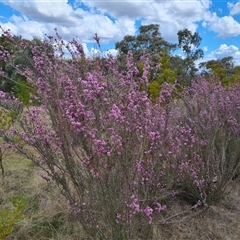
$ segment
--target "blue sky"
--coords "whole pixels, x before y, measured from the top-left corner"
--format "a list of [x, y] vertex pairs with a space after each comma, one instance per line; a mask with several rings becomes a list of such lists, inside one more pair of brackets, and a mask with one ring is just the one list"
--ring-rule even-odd
[[44, 34], [53, 35], [55, 26], [66, 41], [77, 36], [82, 43], [87, 53], [90, 54], [94, 51], [95, 44], [93, 40], [94, 33], [98, 33], [103, 51], [109, 50], [111, 53], [116, 54], [115, 48], [115, 43], [122, 40], [125, 35], [134, 35], [141, 24], [145, 25], [155, 23], [159, 24], [162, 37], [171, 42], [177, 43], [177, 31], [186, 28], [194, 32], [198, 31], [203, 40], [201, 46], [205, 52], [204, 61], [212, 59], [217, 59], [228, 56], [233, 56], [236, 65], [240, 65], [240, 0], [219, 0], [217, 1], [211, 0], [117, 0], [53, 0], [0, 0], [0, 24], [3, 28], [11, 30], [13, 34], [20, 35], [25, 38], [30, 39], [33, 37], [44, 38]]

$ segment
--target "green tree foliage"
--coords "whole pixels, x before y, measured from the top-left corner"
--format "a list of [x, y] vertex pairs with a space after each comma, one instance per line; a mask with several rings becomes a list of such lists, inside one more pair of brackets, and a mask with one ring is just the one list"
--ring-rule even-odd
[[[14, 92], [17, 98], [26, 106], [33, 102], [29, 101], [33, 99], [31, 99], [31, 94], [34, 94], [36, 92], [32, 86], [31, 85], [31, 84], [26, 81], [19, 78], [16, 82], [16, 83], [12, 89]], [[37, 102], [33, 100], [34, 106], [35, 104], [36, 106]]]
[[232, 55], [221, 59], [216, 60], [212, 60], [205, 62], [200, 63], [200, 68], [202, 72], [202, 74], [209, 78], [213, 76], [219, 79], [225, 87], [229, 87], [231, 85], [235, 83], [240, 82], [240, 66], [235, 66]]
[[177, 36], [178, 34], [178, 48], [180, 48], [184, 54], [185, 55], [183, 58], [177, 55], [173, 56], [172, 55], [170, 61], [172, 70], [173, 68], [178, 69], [178, 83], [186, 85], [189, 85], [191, 80], [193, 79], [198, 69], [197, 69], [195, 65], [195, 61], [201, 58], [203, 58], [204, 54], [203, 50], [199, 48], [202, 39], [198, 33], [197, 32], [193, 33], [189, 30], [188, 29], [185, 29], [178, 31]]
[[240, 66], [235, 66], [234, 69], [234, 73], [232, 77], [233, 77], [233, 81], [231, 82], [236, 83], [240, 83]]
[[[9, 62], [2, 60], [0, 60], [0, 70], [4, 72], [4, 75], [0, 75], [0, 90], [8, 92], [10, 92], [12, 88], [14, 85], [14, 81], [11, 81], [11, 77], [14, 75], [16, 75], [16, 72]], [[16, 50], [16, 48], [13, 42], [9, 40], [6, 36], [1, 36], [0, 39], [0, 47], [2, 51], [3, 49], [3, 48], [11, 54], [14, 54]], [[16, 36], [14, 40], [17, 40]]]
[[158, 62], [162, 48], [169, 52], [176, 46], [175, 44], [171, 44], [163, 39], [160, 32], [160, 26], [157, 24], [151, 24], [149, 25], [144, 25], [140, 26], [139, 30], [139, 34], [136, 36], [132, 36], [128, 35], [124, 37], [124, 38], [121, 42], [117, 42], [115, 46], [117, 50], [118, 50], [120, 54], [127, 54], [128, 51], [132, 49], [134, 56], [136, 60], [140, 60], [140, 56], [141, 56], [146, 53], [150, 54], [153, 61]]
[[178, 41], [179, 41], [178, 45], [182, 50], [186, 56], [191, 58], [192, 59], [196, 60], [203, 57], [204, 54], [202, 49], [198, 49], [199, 45], [200, 46], [202, 38], [201, 38], [197, 32], [193, 33], [187, 29], [185, 27], [185, 29], [178, 31], [177, 36], [178, 34]]
[[[19, 96], [20, 92], [20, 88], [19, 84], [24, 85], [24, 83], [27, 87], [26, 81], [26, 77], [22, 74], [19, 73], [19, 68], [23, 73], [26, 68], [33, 70], [34, 68], [32, 59], [34, 54], [33, 51], [36, 51], [36, 46], [38, 46], [38, 52], [42, 54], [41, 48], [46, 53], [54, 55], [54, 51], [52, 46], [50, 45], [47, 47], [43, 45], [46, 43], [34, 37], [32, 41], [27, 40], [22, 40], [19, 36], [15, 36], [11, 39], [5, 36], [0, 36], [0, 48], [3, 47], [9, 53], [9, 57], [8, 61], [0, 60], [0, 70], [4, 72], [4, 74], [0, 76], [0, 90], [7, 92], [16, 92], [16, 89]], [[26, 88], [25, 93], [21, 93], [26, 97], [26, 93], [27, 89]], [[21, 40], [21, 45], [18, 44]]]
[[[150, 63], [152, 66], [156, 66], [159, 62], [159, 60], [161, 56], [161, 51], [164, 49], [169, 53], [176, 48], [177, 44], [172, 44], [163, 39], [160, 32], [160, 26], [157, 24], [152, 24], [148, 25], [144, 25], [140, 26], [139, 30], [139, 34], [135, 36], [127, 35], [126, 35], [122, 41], [118, 42], [115, 44], [115, 48], [119, 51], [119, 54], [118, 59], [123, 63], [121, 67], [123, 69], [126, 64], [126, 55], [129, 50], [130, 50], [134, 53], [133, 54], [135, 61], [139, 61], [141, 56], [144, 54], [150, 54]], [[151, 73], [152, 77], [153, 73]]]
[[[178, 83], [189, 85], [190, 82], [194, 77], [198, 69], [196, 68], [195, 63], [196, 60], [203, 57], [203, 51], [199, 47], [202, 39], [197, 32], [193, 33], [187, 29], [180, 30], [177, 34], [178, 36], [178, 43], [176, 44], [170, 43], [163, 39], [160, 32], [160, 26], [157, 24], [152, 24], [148, 25], [144, 25], [139, 28], [139, 34], [136, 36], [126, 35], [122, 41], [116, 43], [115, 47], [119, 52], [118, 58], [122, 63], [122, 69], [126, 64], [125, 56], [130, 49], [133, 53], [135, 61], [140, 61], [140, 56], [146, 53], [150, 54], [150, 62], [151, 66], [155, 66], [158, 64], [164, 50], [165, 54], [169, 54], [169, 68], [174, 71], [178, 68], [177, 75]], [[173, 55], [173, 52], [178, 49], [182, 49], [185, 56], [181, 57], [177, 55]], [[151, 72], [149, 80], [150, 82], [154, 80], [153, 75], [155, 73]], [[156, 83], [152, 84], [156, 87]]]
[[156, 79], [150, 83], [149, 88], [149, 93], [152, 98], [153, 102], [159, 97], [160, 89], [161, 89], [161, 85], [166, 82], [169, 83], [173, 84], [177, 79], [177, 71], [175, 68], [174, 70], [170, 69], [170, 57], [164, 49], [162, 52], [162, 56], [159, 61], [161, 65], [160, 66], [158, 74]]
[[[1, 90], [5, 92], [12, 92], [14, 87], [16, 84], [18, 79], [22, 81], [26, 81], [26, 77], [24, 75], [20, 74], [19, 75], [19, 70], [16, 69], [16, 67], [21, 68], [19, 69], [23, 70], [31, 65], [29, 59], [33, 57], [32, 56], [30, 46], [30, 41], [24, 39], [22, 43], [26, 45], [22, 48], [18, 46], [18, 42], [21, 41], [21, 37], [14, 36], [11, 40], [5, 36], [1, 36], [0, 39], [0, 46], [4, 47], [8, 52], [9, 53], [9, 57], [8, 61], [6, 61], [0, 60], [0, 65], [4, 74], [4, 75], [0, 77], [0, 90]], [[10, 57], [14, 55], [14, 58]]]

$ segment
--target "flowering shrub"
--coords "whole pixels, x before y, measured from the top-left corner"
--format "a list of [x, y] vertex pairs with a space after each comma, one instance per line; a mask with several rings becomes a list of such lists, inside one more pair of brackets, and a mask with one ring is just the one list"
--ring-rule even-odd
[[209, 82], [201, 78], [193, 83], [191, 87], [184, 90], [182, 98], [185, 110], [182, 113], [177, 126], [181, 130], [182, 134], [187, 135], [191, 139], [186, 139], [183, 143], [186, 147], [183, 153], [181, 162], [179, 166], [180, 169], [179, 174], [187, 174], [184, 181], [189, 183], [185, 185], [187, 191], [191, 192], [195, 191], [194, 201], [200, 199], [204, 204], [219, 201], [225, 192], [227, 184], [231, 181], [234, 175], [239, 172], [240, 162], [240, 151], [238, 147], [240, 142], [240, 90], [239, 85], [235, 85], [226, 90], [221, 82], [211, 81]]
[[[14, 111], [19, 115], [8, 132], [1, 128], [1, 134], [8, 143], [43, 169], [42, 177], [48, 181], [55, 181], [68, 201], [68, 207], [77, 217], [88, 235], [95, 239], [133, 239], [137, 238], [148, 239], [152, 238], [154, 224], [157, 224], [161, 212], [167, 210], [162, 202], [165, 196], [174, 192], [191, 202], [195, 207], [219, 200], [225, 190], [226, 185], [231, 179], [239, 165], [239, 151], [236, 147], [239, 143], [239, 85], [226, 91], [217, 83], [200, 79], [189, 88], [184, 89], [182, 97], [173, 102], [172, 98], [175, 86], [163, 83], [159, 97], [154, 105], [140, 85], [148, 86], [149, 65], [147, 55], [140, 60], [144, 63], [142, 77], [136, 78], [138, 70], [130, 51], [126, 63], [127, 71], [118, 71], [118, 61], [110, 56], [105, 59], [86, 59], [81, 46], [74, 40], [65, 45], [59, 34], [55, 41], [51, 36], [41, 47], [37, 45], [32, 48], [32, 64], [34, 68], [27, 68], [20, 73], [25, 75], [32, 87], [36, 89], [35, 94], [30, 97], [40, 105], [22, 108], [22, 103], [1, 93], [1, 104], [4, 108], [15, 106]], [[0, 55], [0, 59], [8, 62], [12, 57], [3, 50]], [[53, 56], [52, 51], [47, 51], [50, 45], [55, 46], [58, 56]], [[62, 50], [68, 50], [73, 58], [65, 59]], [[10, 32], [4, 32], [11, 38]]]

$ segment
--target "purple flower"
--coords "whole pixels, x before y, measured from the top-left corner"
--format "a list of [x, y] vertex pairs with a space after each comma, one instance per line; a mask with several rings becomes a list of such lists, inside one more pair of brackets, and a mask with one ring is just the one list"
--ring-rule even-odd
[[153, 209], [151, 207], [147, 206], [146, 207], [144, 210], [145, 215], [148, 217], [152, 215], [153, 211]]

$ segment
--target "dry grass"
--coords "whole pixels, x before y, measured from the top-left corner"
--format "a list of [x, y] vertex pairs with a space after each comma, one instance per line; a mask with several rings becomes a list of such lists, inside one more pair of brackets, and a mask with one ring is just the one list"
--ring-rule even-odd
[[15, 196], [24, 196], [27, 200], [27, 205], [23, 213], [25, 218], [20, 222], [15, 224], [13, 234], [6, 239], [15, 239], [19, 240], [36, 239], [40, 240], [45, 239], [80, 239], [78, 238], [82, 233], [74, 225], [67, 212], [67, 205], [65, 199], [61, 196], [60, 192], [54, 183], [48, 183], [40, 177], [41, 171], [28, 160], [16, 154], [10, 154], [12, 155], [7, 154], [3, 161], [5, 172], [4, 185], [0, 184], [0, 211], [11, 208], [11, 204], [10, 199]]
[[[171, 222], [167, 224], [159, 226], [158, 231], [158, 239], [186, 240], [205, 240], [209, 239], [214, 240], [239, 240], [240, 232], [240, 183], [239, 181], [232, 184], [232, 189], [228, 196], [215, 206], [211, 206], [208, 208], [194, 210], [177, 219], [172, 219], [172, 224]], [[184, 210], [184, 206], [186, 207], [184, 203], [174, 205], [171, 210], [174, 214], [174, 212], [180, 212]]]
[[[61, 196], [59, 191], [53, 183], [48, 183], [40, 177], [40, 172], [38, 168], [33, 165], [30, 161], [14, 153], [6, 153], [3, 159], [5, 171], [5, 180], [3, 185], [0, 185], [0, 210], [11, 208], [10, 199], [14, 196], [23, 195], [27, 200], [27, 205], [23, 213], [25, 218], [20, 222], [15, 224], [13, 232], [7, 239], [14, 240], [36, 239], [41, 240], [45, 239], [72, 240], [85, 239], [81, 228], [71, 217], [67, 212], [65, 199]], [[221, 201], [218, 205], [203, 209], [193, 210], [177, 217], [177, 213], [184, 211], [188, 206], [183, 202], [173, 202], [171, 207], [167, 210], [169, 215], [176, 215], [176, 217], [169, 219], [166, 224], [161, 224], [155, 228], [156, 239], [171, 240], [189, 240], [194, 239], [203, 240], [210, 239], [215, 240], [219, 239], [226, 240], [238, 240], [240, 235], [240, 181], [236, 180], [232, 185], [232, 189], [227, 197]]]

